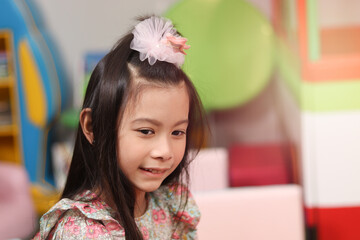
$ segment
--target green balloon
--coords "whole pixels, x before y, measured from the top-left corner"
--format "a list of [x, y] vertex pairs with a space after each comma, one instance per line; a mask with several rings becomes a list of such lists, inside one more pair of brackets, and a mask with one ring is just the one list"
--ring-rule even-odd
[[166, 17], [172, 20], [175, 26], [180, 33], [189, 39], [188, 44], [192, 46], [187, 52], [186, 60], [183, 69], [189, 75], [198, 91], [206, 110], [226, 109], [239, 106], [246, 103], [257, 95], [266, 85], [270, 78], [274, 66], [273, 55], [274, 37], [270, 23], [259, 11], [248, 2], [241, 0], [182, 0], [167, 12]]

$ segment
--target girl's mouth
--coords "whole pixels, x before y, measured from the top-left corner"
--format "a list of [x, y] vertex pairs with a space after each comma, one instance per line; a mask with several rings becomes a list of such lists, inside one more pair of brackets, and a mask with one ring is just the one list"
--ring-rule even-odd
[[142, 168], [140, 167], [141, 170], [154, 174], [160, 174], [164, 173], [167, 169], [160, 169], [146, 168]]

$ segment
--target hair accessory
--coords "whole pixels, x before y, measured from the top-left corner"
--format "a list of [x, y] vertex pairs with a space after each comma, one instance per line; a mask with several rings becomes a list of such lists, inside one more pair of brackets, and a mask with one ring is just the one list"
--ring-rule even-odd
[[179, 67], [184, 63], [184, 55], [186, 55], [183, 49], [189, 49], [190, 45], [186, 45], [187, 39], [179, 35], [170, 20], [160, 17], [151, 16], [153, 17], [148, 18], [137, 24], [132, 32], [134, 36], [134, 38], [130, 44], [130, 48], [139, 52], [140, 52], [140, 60], [143, 61], [147, 58], [150, 65], [153, 65], [157, 60], [172, 63]]

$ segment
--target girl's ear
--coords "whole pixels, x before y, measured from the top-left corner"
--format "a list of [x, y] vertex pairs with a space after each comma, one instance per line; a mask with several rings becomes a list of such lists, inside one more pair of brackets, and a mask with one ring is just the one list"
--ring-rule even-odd
[[82, 110], [80, 114], [80, 119], [79, 119], [82, 130], [85, 136], [91, 145], [92, 143], [93, 145], [94, 139], [92, 123], [91, 108], [86, 108]]

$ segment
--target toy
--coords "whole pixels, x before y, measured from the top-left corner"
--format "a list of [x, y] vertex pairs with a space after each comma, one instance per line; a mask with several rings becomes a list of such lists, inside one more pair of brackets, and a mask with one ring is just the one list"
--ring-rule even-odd
[[52, 56], [52, 52], [42, 34], [42, 30], [35, 24], [28, 1], [14, 1], [6, 0], [0, 2], [0, 39], [4, 42], [2, 49], [8, 59], [7, 70], [7, 76], [0, 79], [0, 85], [1, 97], [9, 101], [11, 106], [11, 124], [1, 124], [0, 129], [0, 160], [22, 164], [25, 168], [31, 181], [35, 204], [39, 213], [46, 211], [51, 204], [51, 200], [57, 198], [57, 193], [52, 186], [54, 182], [52, 171], [49, 147], [52, 141], [51, 136], [51, 126], [59, 114], [66, 100], [64, 79], [59, 79], [59, 69]]

